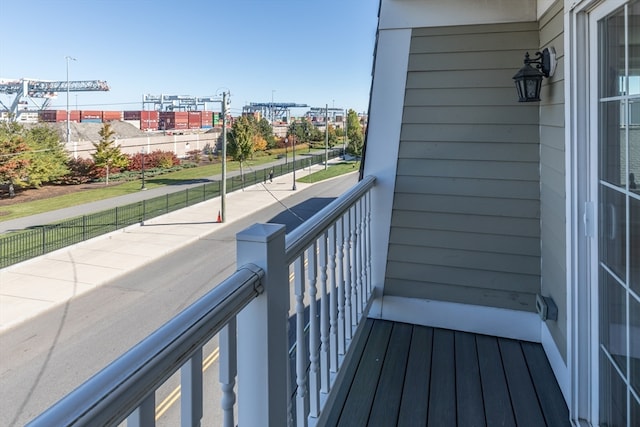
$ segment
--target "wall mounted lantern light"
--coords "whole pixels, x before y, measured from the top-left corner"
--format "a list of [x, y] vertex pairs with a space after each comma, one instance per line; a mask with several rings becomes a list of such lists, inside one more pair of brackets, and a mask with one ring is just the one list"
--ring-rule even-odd
[[[553, 76], [556, 66], [556, 57], [554, 47], [546, 48], [541, 52], [535, 52], [536, 58], [530, 60], [529, 52], [525, 53], [524, 65], [513, 77], [518, 94], [519, 102], [533, 102], [540, 101], [540, 92], [543, 77], [549, 77]], [[536, 64], [536, 68], [532, 67], [531, 64]]]

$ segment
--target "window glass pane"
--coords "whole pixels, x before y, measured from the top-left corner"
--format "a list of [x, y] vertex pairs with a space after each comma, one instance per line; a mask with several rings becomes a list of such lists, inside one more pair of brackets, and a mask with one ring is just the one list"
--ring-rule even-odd
[[630, 425], [633, 426], [640, 426], [640, 402], [638, 402], [632, 395], [631, 412], [631, 421]]
[[600, 343], [604, 347], [614, 360], [622, 372], [626, 372], [627, 341], [626, 332], [626, 293], [616, 280], [610, 276], [607, 272], [601, 269], [600, 310]]
[[629, 244], [630, 248], [630, 272], [629, 287], [635, 291], [637, 295], [640, 295], [640, 200], [630, 196], [630, 240]]
[[600, 98], [624, 95], [626, 83], [625, 79], [624, 42], [625, 38], [624, 27], [624, 9], [621, 10], [602, 21], [601, 20], [599, 52], [601, 69], [600, 70]]
[[629, 6], [629, 15], [628, 17], [629, 29], [628, 28], [630, 44], [628, 50], [629, 54], [629, 93], [632, 95], [640, 94], [640, 2], [636, 1]]
[[630, 381], [631, 385], [635, 390], [638, 395], [640, 395], [640, 302], [633, 297], [630, 297], [630, 376]]
[[627, 426], [627, 419], [626, 415], [627, 411], [627, 389], [624, 383], [605, 355], [601, 351], [600, 362], [600, 375], [601, 379], [600, 390], [601, 409], [600, 407], [601, 426], [619, 426], [623, 427]]
[[600, 104], [600, 163], [600, 175], [601, 179], [617, 186], [626, 187], [626, 137], [625, 114], [623, 109], [627, 105], [626, 101], [622, 102], [618, 101], [607, 101]]
[[621, 280], [626, 281], [626, 207], [624, 194], [610, 188], [601, 185], [600, 204], [600, 261], [615, 273]]
[[629, 174], [629, 189], [637, 194], [640, 194], [640, 99], [636, 98], [630, 102], [630, 115], [629, 138], [629, 162], [628, 166]]

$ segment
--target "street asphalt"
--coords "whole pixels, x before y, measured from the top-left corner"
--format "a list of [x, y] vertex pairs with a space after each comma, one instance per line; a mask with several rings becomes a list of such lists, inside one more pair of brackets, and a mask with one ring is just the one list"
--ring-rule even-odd
[[[292, 195], [292, 174], [287, 174], [247, 188], [226, 195], [224, 224], [217, 222], [220, 205], [219, 197], [147, 221], [142, 225], [134, 225], [0, 270], [0, 332], [18, 324], [47, 310], [171, 252], [250, 214], [256, 207], [277, 203]], [[130, 203], [174, 191], [184, 190], [185, 186], [173, 186], [178, 188], [164, 187], [61, 210], [13, 221], [0, 222], [0, 226], [6, 230], [24, 228], [53, 222]], [[321, 164], [295, 172], [298, 179], [325, 167]], [[297, 191], [313, 185], [297, 182]]]

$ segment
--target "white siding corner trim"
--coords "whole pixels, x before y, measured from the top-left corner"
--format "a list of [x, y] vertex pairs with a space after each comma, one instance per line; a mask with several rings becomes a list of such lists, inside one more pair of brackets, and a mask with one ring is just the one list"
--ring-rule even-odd
[[541, 319], [537, 313], [506, 309], [449, 302], [391, 296], [384, 296], [375, 302], [369, 317], [375, 317], [373, 308], [378, 308], [381, 319], [447, 329], [495, 336], [541, 343]]
[[364, 175], [376, 175], [376, 185], [372, 192], [372, 209], [375, 213], [372, 217], [372, 278], [374, 287], [378, 288], [381, 295], [384, 281], [389, 238], [389, 233], [393, 201], [397, 163], [407, 75], [411, 30], [398, 30], [380, 31], [378, 35], [370, 108], [369, 127], [367, 133], [365, 166]]

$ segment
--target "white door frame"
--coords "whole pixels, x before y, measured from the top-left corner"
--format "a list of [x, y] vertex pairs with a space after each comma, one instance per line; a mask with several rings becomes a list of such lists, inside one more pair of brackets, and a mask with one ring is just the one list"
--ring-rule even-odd
[[625, 4], [628, 0], [587, 0], [581, 1], [565, 2], [565, 44], [566, 48], [565, 93], [565, 137], [568, 144], [565, 155], [566, 178], [567, 246], [567, 306], [568, 318], [567, 361], [571, 380], [570, 397], [568, 404], [572, 420], [577, 426], [598, 425], [599, 421], [599, 326], [598, 290], [597, 181], [598, 172], [597, 155], [598, 144], [597, 97], [597, 35], [593, 30], [597, 21], [615, 9]]

